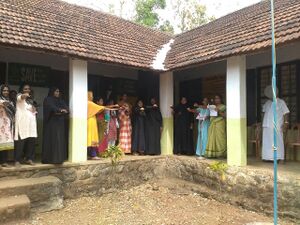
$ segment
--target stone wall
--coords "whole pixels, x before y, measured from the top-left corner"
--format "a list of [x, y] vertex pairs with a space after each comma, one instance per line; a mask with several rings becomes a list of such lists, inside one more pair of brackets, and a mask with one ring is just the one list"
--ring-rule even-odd
[[82, 196], [94, 195], [98, 195], [109, 192], [112, 192], [118, 189], [123, 189], [135, 186], [155, 178], [160, 178], [164, 177], [165, 160], [164, 157], [155, 157], [151, 158], [121, 161], [116, 167], [112, 167], [109, 160], [94, 162], [96, 161], [79, 164], [71, 164], [67, 163], [62, 166], [46, 165], [18, 169], [12, 168], [0, 170], [0, 180], [27, 178], [34, 178], [48, 176], [53, 176], [59, 178], [62, 182], [63, 190], [65, 198], [74, 198]]
[[[259, 169], [252, 169], [240, 167], [229, 167], [225, 173], [225, 179], [223, 180], [218, 172], [214, 172], [209, 167], [212, 161], [202, 161], [193, 159], [175, 157], [173, 158], [167, 158], [166, 169], [167, 176], [188, 181], [192, 184], [185, 187], [206, 197], [212, 198], [222, 202], [230, 203], [253, 211], [260, 212], [270, 215], [273, 213], [273, 173]], [[294, 218], [300, 221], [300, 179], [297, 180], [292, 177], [278, 177], [278, 208], [280, 216], [285, 217]]]
[[[80, 164], [67, 164], [60, 166], [45, 165], [41, 166], [25, 168], [20, 171], [13, 168], [0, 171], [0, 180], [22, 178], [26, 178], [41, 177], [50, 175], [59, 178], [62, 182], [64, 198], [76, 198], [82, 196], [100, 195], [106, 193], [115, 191], [119, 189], [126, 189], [143, 183], [148, 181], [160, 179], [177, 179], [184, 180], [184, 188], [190, 191], [196, 192], [207, 198], [212, 198], [222, 202], [227, 202], [253, 211], [271, 214], [273, 209], [273, 178], [271, 172], [258, 169], [231, 167], [226, 171], [224, 180], [221, 179], [220, 174], [211, 170], [209, 166], [212, 161], [205, 160], [205, 161], [198, 160], [193, 157], [179, 157], [175, 156], [165, 157], [162, 156], [158, 157], [143, 157], [129, 160], [127, 159], [121, 161], [116, 167], [112, 167], [109, 161], [91, 162]], [[300, 220], [300, 182], [292, 178], [285, 177], [279, 179], [278, 185], [279, 209], [280, 216], [288, 217]]]

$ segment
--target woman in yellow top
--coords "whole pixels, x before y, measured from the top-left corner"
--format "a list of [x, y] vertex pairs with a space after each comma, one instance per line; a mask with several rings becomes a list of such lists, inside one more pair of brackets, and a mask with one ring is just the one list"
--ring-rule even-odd
[[96, 160], [100, 159], [97, 156], [97, 150], [99, 143], [98, 127], [97, 124], [96, 114], [105, 110], [117, 110], [118, 106], [119, 105], [117, 105], [110, 107], [106, 107], [98, 105], [93, 102], [93, 94], [92, 92], [88, 92], [88, 113], [87, 118], [88, 116], [87, 127], [87, 143], [88, 155], [92, 160]]

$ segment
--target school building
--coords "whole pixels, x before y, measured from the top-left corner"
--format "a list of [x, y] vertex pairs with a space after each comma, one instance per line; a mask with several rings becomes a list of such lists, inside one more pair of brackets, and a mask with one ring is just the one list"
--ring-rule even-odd
[[[191, 101], [198, 101], [203, 97], [211, 97], [217, 93], [223, 95], [227, 108], [227, 161], [229, 165], [247, 166], [247, 156], [256, 155], [250, 140], [252, 125], [262, 121], [261, 107], [266, 100], [263, 92], [265, 87], [271, 83], [271, 27], [269, 1], [264, 1], [233, 13], [190, 31], [174, 36], [141, 26], [111, 15], [90, 9], [69, 4], [59, 0], [0, 0], [0, 83], [7, 83], [17, 90], [19, 83], [26, 81], [32, 84], [36, 100], [41, 104], [50, 86], [57, 86], [61, 88], [70, 107], [69, 161], [74, 162], [86, 161], [87, 111], [87, 91], [92, 89], [96, 96], [104, 96], [110, 86], [113, 94], [117, 97], [125, 93], [132, 97], [139, 96], [146, 100], [153, 96], [158, 97], [163, 117], [164, 128], [161, 142], [163, 154], [168, 155], [173, 153], [173, 118], [169, 106], [179, 102], [179, 97], [184, 95]], [[277, 51], [277, 72], [279, 96], [285, 100], [291, 112], [290, 123], [296, 125], [300, 120], [300, 1], [296, 0], [275, 0], [275, 20]], [[300, 160], [297, 148], [287, 148], [287, 160]], [[297, 140], [297, 132], [291, 129], [286, 140]], [[39, 134], [42, 128], [42, 106], [38, 113]]]

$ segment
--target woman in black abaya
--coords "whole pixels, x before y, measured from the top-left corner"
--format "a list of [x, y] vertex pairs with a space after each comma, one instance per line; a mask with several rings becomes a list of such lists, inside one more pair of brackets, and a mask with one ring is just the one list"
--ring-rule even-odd
[[193, 123], [193, 114], [191, 114], [188, 110], [187, 98], [183, 97], [182, 96], [180, 104], [176, 106], [173, 110], [173, 112], [175, 116], [175, 131], [174, 150], [174, 154], [190, 155], [194, 155], [195, 154], [193, 146], [193, 135], [192, 131]]
[[67, 106], [64, 101], [60, 97], [60, 92], [59, 88], [51, 88], [48, 95], [45, 99], [43, 105], [44, 118], [43, 119], [43, 140], [42, 159], [42, 163], [53, 164], [62, 164], [67, 158], [67, 142], [65, 130], [66, 129], [65, 124], [65, 118], [69, 111]]
[[160, 155], [161, 153], [161, 147], [160, 142], [162, 127], [162, 116], [159, 108], [154, 97], [150, 100], [151, 106], [146, 107], [146, 149], [145, 154], [150, 155]]
[[133, 113], [133, 127], [132, 146], [132, 151], [134, 155], [139, 154], [143, 155], [145, 152], [145, 123], [146, 115], [144, 105], [142, 100], [139, 100], [137, 103]]

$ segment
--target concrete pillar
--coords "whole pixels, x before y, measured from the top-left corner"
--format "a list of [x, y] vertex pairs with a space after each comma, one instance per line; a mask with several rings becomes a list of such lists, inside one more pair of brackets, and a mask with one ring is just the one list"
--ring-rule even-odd
[[174, 127], [173, 116], [171, 112], [170, 106], [174, 104], [174, 93], [173, 84], [174, 86], [173, 79], [173, 72], [167, 72], [160, 74], [160, 103], [161, 111], [163, 119], [163, 130], [161, 138], [161, 149], [162, 155], [172, 155], [173, 153], [173, 147], [174, 139], [173, 135]]
[[71, 59], [69, 61], [69, 76], [70, 114], [70, 125], [69, 148], [69, 160], [72, 162], [82, 162], [87, 160], [87, 90], [87, 62], [83, 60]]
[[245, 166], [247, 163], [247, 133], [246, 110], [246, 56], [235, 56], [227, 59], [227, 70], [226, 89], [227, 97], [226, 96], [227, 111], [227, 161], [229, 165], [240, 166]]

